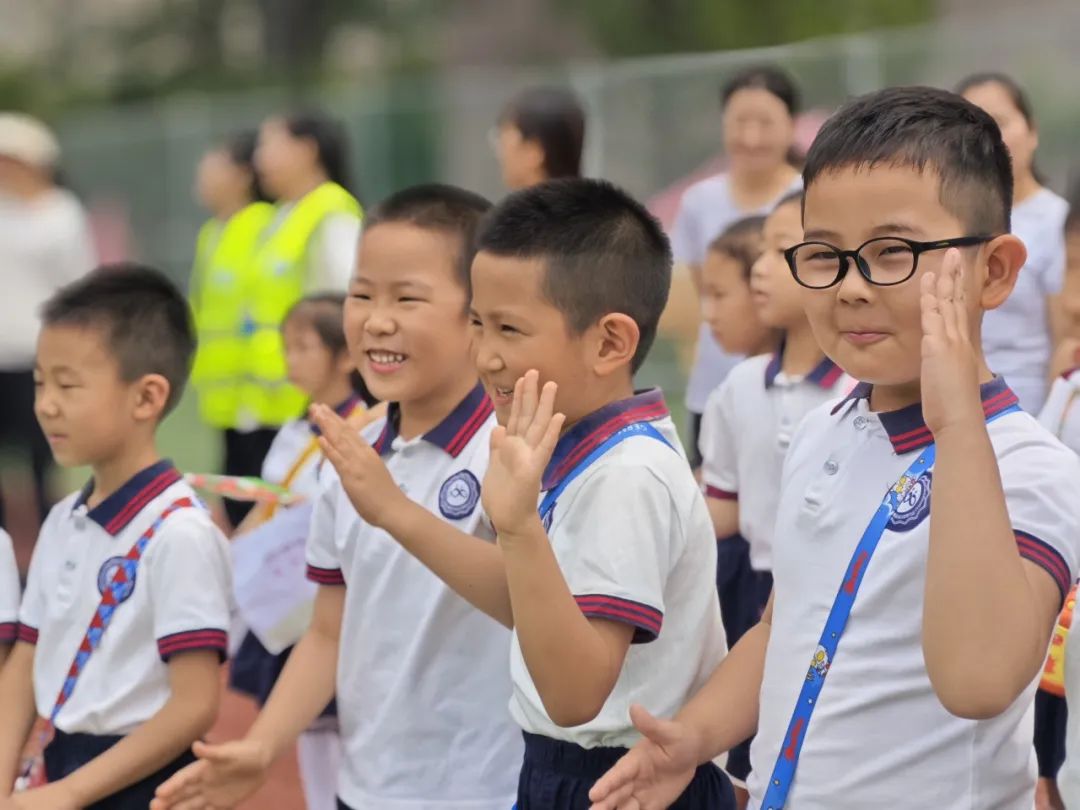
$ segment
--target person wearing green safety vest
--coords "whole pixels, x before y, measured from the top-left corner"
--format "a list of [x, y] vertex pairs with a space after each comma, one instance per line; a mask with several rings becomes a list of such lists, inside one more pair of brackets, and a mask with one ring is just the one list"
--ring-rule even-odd
[[[203, 419], [224, 432], [225, 454], [224, 472], [229, 475], [257, 475], [277, 428], [303, 412], [305, 396], [287, 382], [280, 326], [286, 311], [306, 293], [324, 290], [344, 291], [351, 273], [362, 211], [356, 199], [346, 190], [345, 137], [339, 125], [316, 115], [273, 117], [264, 123], [248, 156], [253, 192], [261, 190], [279, 201], [276, 207], [251, 216], [243, 228], [232, 220], [259, 204], [250, 203], [227, 220], [201, 278], [208, 279], [195, 296], [196, 319], [200, 329], [200, 347], [192, 379], [199, 393]], [[238, 525], [249, 505], [227, 500], [225, 506], [231, 524]]]

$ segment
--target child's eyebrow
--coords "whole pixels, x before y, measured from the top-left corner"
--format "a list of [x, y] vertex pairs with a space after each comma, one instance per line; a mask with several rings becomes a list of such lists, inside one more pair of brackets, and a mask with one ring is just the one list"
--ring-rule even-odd
[[871, 233], [875, 235], [910, 235], [908, 236], [922, 235], [923, 231], [916, 227], [900, 223], [885, 223], [874, 228]]

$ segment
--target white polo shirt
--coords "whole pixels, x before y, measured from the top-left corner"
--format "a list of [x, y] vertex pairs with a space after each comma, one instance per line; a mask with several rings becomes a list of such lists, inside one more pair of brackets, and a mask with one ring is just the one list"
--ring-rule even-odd
[[1067, 446], [1080, 454], [1080, 367], [1066, 373], [1054, 381], [1044, 406], [1039, 416], [1040, 423], [1056, 436]]
[[172, 512], [149, 541], [136, 570], [134, 582], [121, 595], [113, 617], [55, 723], [64, 732], [119, 736], [129, 733], [160, 710], [170, 696], [167, 660], [176, 653], [208, 649], [224, 654], [230, 622], [231, 574], [227, 543], [196, 496], [171, 464], [164, 460], [140, 472], [92, 510], [85, 505], [92, 484], [55, 505], [45, 521], [34, 552], [20, 614], [19, 640], [35, 644], [34, 689], [38, 714], [48, 718], [118, 562], [171, 503], [186, 497], [195, 505]]
[[11, 538], [4, 530], [0, 528], [0, 646], [13, 644], [17, 635], [19, 606], [21, 589], [18, 571]]
[[[1031, 810], [1035, 778], [1032, 702], [1038, 678], [1000, 717], [979, 721], [954, 717], [940, 704], [927, 675], [921, 642], [929, 527], [932, 468], [915, 486], [885, 530], [864, 578], [827, 680], [805, 734], [798, 769], [785, 810], [836, 810], [903, 807], [949, 810]], [[759, 808], [814, 651], [854, 549], [886, 493], [932, 440], [919, 404], [894, 412], [876, 413], [868, 411], [869, 386], [859, 385], [844, 402], [812, 411], [795, 435], [784, 468], [774, 542], [774, 607], [760, 700], [759, 728], [751, 750], [750, 807]], [[1015, 411], [988, 424], [1020, 555], [1048, 570], [1065, 596], [1077, 567], [1080, 528], [1080, 458], [1059, 443], [1028, 414]], [[982, 387], [984, 412], [993, 416], [1016, 402], [1016, 396], [1000, 377]]]
[[[316, 502], [308, 548], [309, 578], [322, 585], [346, 585], [347, 591], [337, 675], [337, 702], [344, 750], [337, 795], [354, 810], [508, 810], [513, 804], [524, 744], [505, 709], [511, 691], [505, 671], [511, 633], [456, 594], [387, 533], [364, 522], [351, 505], [331, 467], [324, 467], [326, 488]], [[480, 504], [480, 485], [488, 467], [490, 434], [495, 422], [492, 405], [478, 385], [445, 420], [425, 435], [406, 441], [397, 434], [397, 406], [390, 405], [388, 416], [365, 427], [361, 434], [381, 453], [392, 476], [410, 498], [461, 530], [493, 542], [494, 534]]]
[[772, 540], [783, 460], [795, 430], [807, 413], [824, 403], [842, 398], [855, 383], [826, 357], [806, 376], [790, 376], [781, 371], [783, 347], [775, 354], [749, 358], [736, 367], [710, 397], [703, 415], [699, 448], [703, 457], [702, 477], [707, 497], [739, 501], [739, 532], [749, 542], [751, 566], [756, 570], [767, 571], [772, 568]]
[[627, 623], [635, 628], [633, 641], [613, 690], [598, 716], [584, 725], [564, 729], [550, 720], [526, 665], [515, 632], [510, 666], [514, 689], [510, 712], [525, 731], [587, 747], [632, 746], [640, 737], [628, 721], [630, 704], [641, 703], [660, 716], [672, 716], [704, 683], [726, 653], [726, 642], [715, 589], [716, 543], [705, 501], [688, 465], [662, 394], [654, 389], [605, 406], [574, 425], [559, 441], [543, 480], [544, 492], [556, 487], [587, 454], [621, 428], [633, 422], [650, 422], [672, 446], [647, 436], [632, 436], [611, 448], [568, 485], [551, 511], [548, 533], [559, 567], [585, 616]]

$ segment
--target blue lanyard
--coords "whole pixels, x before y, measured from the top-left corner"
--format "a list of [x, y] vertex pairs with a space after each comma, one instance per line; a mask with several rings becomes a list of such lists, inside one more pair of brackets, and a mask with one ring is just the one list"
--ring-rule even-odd
[[538, 510], [545, 527], [550, 527], [550, 517], [558, 498], [569, 485], [605, 453], [621, 442], [636, 436], [646, 436], [657, 440], [670, 447], [672, 446], [654, 426], [647, 422], [635, 422], [624, 427], [614, 433], [592, 451], [567, 474], [558, 485], [549, 490], [541, 502]]
[[[935, 462], [936, 446], [930, 443], [908, 468], [895, 485], [889, 489], [858, 543], [846, 570], [813, 656], [785, 735], [783, 746], [778, 755], [761, 807], [765, 810], [783, 810], [793, 781], [806, 732], [829, 670], [834, 663], [840, 639], [845, 629], [860, 587], [873, 554], [893, 513], [899, 506], [906, 491]], [[1021, 408], [1015, 405], [988, 417], [987, 423]]]

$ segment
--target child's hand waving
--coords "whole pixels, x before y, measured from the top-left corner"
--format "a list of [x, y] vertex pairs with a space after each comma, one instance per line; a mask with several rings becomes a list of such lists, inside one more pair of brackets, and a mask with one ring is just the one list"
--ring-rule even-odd
[[358, 432], [330, 408], [324, 405], [314, 405], [310, 415], [321, 432], [320, 445], [327, 459], [337, 472], [343, 488], [357, 512], [370, 525], [383, 528], [386, 519], [405, 497], [391, 476], [379, 454], [368, 444]]
[[558, 386], [550, 381], [539, 391], [539, 373], [533, 369], [516, 382], [512, 410], [507, 425], [498, 427], [493, 431], [491, 441], [491, 458], [482, 489], [483, 506], [503, 542], [539, 521], [537, 510], [542, 477], [559, 438], [566, 417], [553, 411]]
[[965, 295], [960, 250], [951, 247], [946, 253], [939, 271], [926, 273], [921, 280], [922, 345], [921, 384], [922, 408], [926, 425], [935, 436], [954, 425], [973, 423], [982, 424], [984, 420], [978, 376], [978, 356], [971, 341]]

